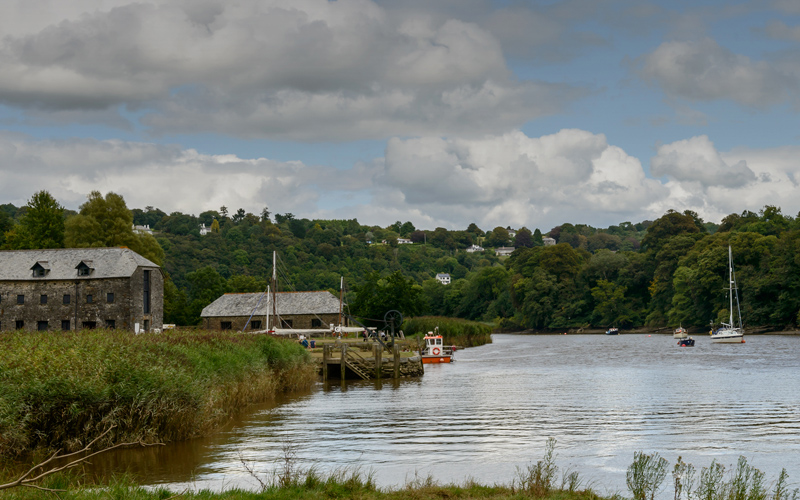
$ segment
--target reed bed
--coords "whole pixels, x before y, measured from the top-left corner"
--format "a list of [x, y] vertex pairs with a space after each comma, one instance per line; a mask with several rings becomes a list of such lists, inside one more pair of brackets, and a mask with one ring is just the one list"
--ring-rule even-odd
[[439, 332], [443, 337], [444, 344], [451, 344], [466, 347], [472, 347], [491, 343], [492, 327], [483, 323], [455, 318], [432, 316], [421, 316], [405, 320], [402, 329], [407, 336], [424, 334], [433, 331], [438, 326]]
[[222, 332], [186, 332], [178, 331], [141, 335], [111, 330], [88, 330], [75, 332], [17, 332], [0, 335], [0, 458], [16, 458], [36, 450], [79, 449], [111, 426], [116, 426], [105, 445], [129, 441], [164, 442], [186, 439], [209, 433], [247, 405], [272, 399], [280, 392], [309, 387], [316, 379], [315, 367], [305, 350], [298, 344], [264, 336]]

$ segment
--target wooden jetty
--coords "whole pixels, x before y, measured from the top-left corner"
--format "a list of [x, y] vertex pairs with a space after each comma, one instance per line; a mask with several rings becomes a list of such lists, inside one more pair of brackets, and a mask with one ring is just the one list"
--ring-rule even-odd
[[339, 342], [322, 344], [322, 375], [323, 381], [338, 379], [344, 380], [351, 379], [357, 379], [370, 380], [388, 378], [397, 379], [407, 377], [417, 377], [423, 375], [424, 371], [420, 355], [403, 356], [401, 351], [411, 344], [402, 345], [397, 342], [387, 350], [380, 342], [350, 342]]

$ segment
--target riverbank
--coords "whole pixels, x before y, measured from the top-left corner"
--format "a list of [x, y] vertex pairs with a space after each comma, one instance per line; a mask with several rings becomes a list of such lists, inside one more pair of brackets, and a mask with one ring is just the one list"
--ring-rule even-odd
[[249, 405], [270, 400], [280, 393], [308, 388], [317, 380], [316, 367], [305, 349], [297, 343], [260, 335], [245, 335], [231, 332], [169, 331], [159, 334], [136, 335], [112, 330], [88, 330], [75, 332], [13, 332], [0, 337], [0, 459], [12, 459], [38, 451], [45, 453], [53, 449], [77, 450], [112, 426], [115, 430], [100, 444], [106, 446], [121, 442], [167, 442], [187, 439], [208, 434]]
[[437, 330], [442, 337], [444, 345], [457, 345], [461, 347], [475, 347], [491, 343], [492, 327], [483, 323], [455, 318], [432, 316], [424, 316], [407, 319], [403, 324], [403, 329], [406, 337], [416, 336], [421, 338], [424, 334]]

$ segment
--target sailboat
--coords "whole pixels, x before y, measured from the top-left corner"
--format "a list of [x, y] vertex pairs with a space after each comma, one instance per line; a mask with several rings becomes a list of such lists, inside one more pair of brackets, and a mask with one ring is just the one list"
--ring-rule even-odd
[[[741, 312], [733, 267], [731, 246], [729, 244], [729, 291], [730, 307], [729, 305], [730, 317], [728, 323], [722, 323], [722, 327], [716, 331], [712, 331], [710, 340], [714, 343], [745, 343], [741, 316]], [[734, 300], [734, 296], [736, 300], [736, 308], [737, 312], [738, 326], [734, 325], [734, 316], [733, 312]]]

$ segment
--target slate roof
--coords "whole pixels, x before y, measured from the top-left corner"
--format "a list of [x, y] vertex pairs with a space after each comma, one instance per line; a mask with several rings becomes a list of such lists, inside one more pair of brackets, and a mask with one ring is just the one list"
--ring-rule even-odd
[[[312, 291], [310, 292], [278, 292], [276, 296], [277, 314], [283, 316], [305, 314], [339, 314], [340, 300], [328, 291]], [[267, 312], [272, 313], [272, 306], [266, 295], [261, 293], [232, 293], [223, 295], [203, 309], [200, 317], [236, 317], [249, 316], [255, 310], [255, 315], [264, 316]]]
[[[131, 277], [139, 266], [159, 268], [159, 266], [131, 250], [123, 247], [111, 248], [50, 249], [28, 250], [0, 251], [0, 281], [35, 281], [115, 278]], [[76, 268], [82, 261], [94, 270], [88, 275], [79, 276]], [[34, 277], [32, 268], [37, 264], [47, 270], [46, 275]]]

